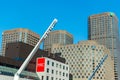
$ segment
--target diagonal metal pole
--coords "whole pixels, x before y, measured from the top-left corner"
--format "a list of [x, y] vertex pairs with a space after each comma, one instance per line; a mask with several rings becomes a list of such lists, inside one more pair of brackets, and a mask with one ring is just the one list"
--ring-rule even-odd
[[52, 29], [55, 25], [57, 23], [57, 19], [54, 19], [53, 21], [43, 35], [40, 39], [38, 43], [36, 45], [28, 56], [19, 69], [15, 74], [14, 76], [14, 80], [19, 80], [19, 77], [21, 73], [26, 67], [34, 55], [37, 51], [41, 43], [47, 36]]
[[104, 58], [100, 60], [100, 62], [95, 69], [88, 79], [88, 80], [92, 80], [92, 79], [97, 71], [101, 66], [107, 58], [108, 56], [108, 54], [107, 54], [103, 57]]

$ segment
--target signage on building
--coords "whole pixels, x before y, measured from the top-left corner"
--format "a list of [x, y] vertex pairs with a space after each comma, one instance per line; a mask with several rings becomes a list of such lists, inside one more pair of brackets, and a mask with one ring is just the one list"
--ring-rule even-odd
[[37, 61], [36, 68], [36, 72], [44, 72], [45, 66], [45, 58], [38, 58]]

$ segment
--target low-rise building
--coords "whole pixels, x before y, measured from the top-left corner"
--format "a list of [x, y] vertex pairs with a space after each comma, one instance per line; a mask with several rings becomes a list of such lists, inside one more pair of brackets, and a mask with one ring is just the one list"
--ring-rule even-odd
[[54, 44], [52, 48], [52, 53], [61, 53], [61, 57], [65, 58], [66, 60], [66, 64], [68, 64], [70, 69], [70, 72], [73, 76], [73, 80], [87, 80], [92, 73], [100, 62], [101, 59], [107, 54], [108, 54], [108, 57], [100, 68], [96, 73], [92, 80], [114, 80], [114, 62], [111, 58], [111, 56], [110, 52], [105, 46], [101, 45], [100, 45], [94, 41], [82, 41], [77, 44], [65, 45], [60, 45], [56, 44], [56, 45]]
[[69, 66], [64, 63], [45, 57], [41, 57], [43, 58], [37, 58], [36, 71], [40, 79], [41, 80], [69, 80]]
[[[0, 75], [4, 75], [2, 76], [8, 78], [10, 75], [10, 78], [13, 78], [14, 75], [22, 64], [27, 57], [34, 47], [35, 46], [32, 46], [28, 44], [21, 42], [15, 42], [11, 43], [7, 43], [6, 46], [6, 55], [4, 56], [0, 56]], [[61, 57], [60, 56], [59, 54], [55, 54], [49, 53], [46, 51], [44, 51], [40, 49], [38, 49], [38, 50], [35, 55], [34, 55], [32, 59], [23, 72], [24, 73], [21, 73], [20, 77], [25, 78], [33, 79], [35, 80], [39, 80], [37, 75], [36, 74], [36, 61], [37, 57], [48, 57], [56, 61], [60, 62], [64, 64], [65, 63], [65, 59]]]

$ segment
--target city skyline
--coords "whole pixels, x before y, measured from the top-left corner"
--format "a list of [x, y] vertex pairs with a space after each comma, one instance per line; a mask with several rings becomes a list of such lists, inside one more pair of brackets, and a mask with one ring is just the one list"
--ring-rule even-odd
[[[13, 35], [8, 36], [8, 32], [4, 37], [4, 31], [19, 28], [27, 29], [32, 31], [41, 36], [39, 37], [41, 37], [50, 24], [54, 18], [58, 19], [58, 22], [56, 26], [53, 30], [64, 30], [73, 35], [73, 43], [72, 45], [60, 46], [56, 44], [58, 47], [53, 48], [54, 46], [52, 48], [52, 53], [58, 53], [59, 57], [61, 52], [61, 57], [66, 57], [66, 62], [67, 60], [69, 61], [65, 64], [70, 64], [70, 72], [73, 73], [73, 79], [78, 80], [78, 78], [84, 79], [85, 78], [89, 78], [90, 73], [93, 72], [101, 60], [99, 60], [103, 58], [104, 54], [110, 54], [109, 50], [106, 49], [108, 48], [101, 45], [93, 44], [92, 42], [85, 44], [87, 43], [83, 41], [89, 40], [88, 37], [90, 34], [97, 36], [95, 39], [93, 35], [93, 40], [97, 39], [98, 37], [99, 36], [94, 33], [96, 32], [100, 32], [99, 34], [105, 35], [106, 32], [108, 32], [107, 35], [110, 34], [109, 36], [100, 36], [98, 40], [102, 39], [104, 40], [106, 39], [106, 41], [108, 46], [109, 44], [110, 46], [110, 51], [111, 49], [111, 44], [113, 44], [113, 40], [116, 43], [115, 38], [116, 37], [110, 35], [113, 35], [111, 31], [113, 31], [113, 33], [117, 33], [117, 30], [120, 28], [116, 28], [115, 27], [118, 23], [114, 21], [117, 21], [120, 25], [119, 18], [120, 20], [120, 11], [118, 3], [120, 3], [120, 1], [112, 1], [108, 0], [104, 1], [103, 0], [99, 1], [95, 0], [90, 1], [88, 0], [81, 0], [83, 1], [77, 0], [72, 0], [68, 1], [68, 0], [64, 1], [64, 0], [57, 1], [53, 0], [49, 1], [43, 0], [45, 1], [39, 0], [22, 0], [18, 1], [14, 0], [8, 1], [10, 0], [3, 0], [5, 1], [0, 1], [0, 9], [1, 13], [0, 18], [0, 31], [1, 35], [0, 40], [0, 48], [1, 50], [2, 41], [3, 41], [7, 43], [8, 41], [6, 40], [12, 40], [16, 39], [19, 41], [22, 41], [22, 37], [26, 43], [26, 38], [27, 34], [23, 33], [15, 33], [14, 38], [12, 38]], [[119, 63], [119, 55], [116, 55], [117, 49], [114, 54], [114, 64], [116, 65], [111, 64], [113, 63], [110, 57], [109, 55], [109, 58], [103, 67], [101, 67], [101, 71], [97, 71], [97, 73], [101, 73], [97, 75], [96, 79], [104, 79], [113, 80], [113, 79], [115, 75], [115, 80], [120, 80], [116, 78], [119, 71], [117, 68], [119, 68], [118, 64], [116, 68], [117, 60]], [[90, 24], [94, 24], [95, 21], [95, 25], [90, 25], [95, 28], [90, 29], [89, 27], [89, 19], [91, 15], [100, 14], [102, 13], [110, 13], [108, 14], [109, 16], [107, 17], [105, 16], [101, 18], [99, 17], [94, 20]], [[11, 50], [10, 48], [11, 48], [13, 49], [12, 51], [16, 50], [20, 47], [16, 46], [14, 46], [15, 50], [12, 46], [9, 48], [9, 47], [4, 46], [6, 50]], [[90, 66], [91, 70], [88, 75], [89, 76], [83, 76], [90, 70], [87, 70]], [[118, 19], [118, 20], [112, 18], [114, 13]], [[78, 69], [74, 69], [78, 67], [79, 67], [81, 74], [77, 73]], [[115, 22], [114, 26], [113, 24], [113, 28], [109, 24], [105, 24], [107, 23], [114, 24], [112, 23]], [[110, 26], [109, 27], [110, 31], [108, 30], [106, 28], [104, 25]], [[22, 59], [20, 58], [15, 57], [14, 59], [16, 59], [22, 61]], [[29, 48], [24, 46], [23, 51], [24, 51]], [[20, 34], [19, 36], [19, 40], [17, 38], [16, 34]], [[29, 42], [32, 44], [35, 42], [31, 41]], [[113, 39], [107, 39], [108, 37], [112, 38], [113, 37]], [[102, 72], [104, 75], [99, 76]], [[97, 30], [98, 26], [101, 29]], [[83, 65], [76, 65], [79, 63], [79, 64], [83, 63], [81, 64]], [[72, 72], [71, 66], [74, 70]], [[112, 47], [113, 50], [116, 47]], [[8, 51], [8, 53], [13, 53], [9, 51]], [[73, 53], [75, 54], [69, 55], [69, 54]], [[89, 67], [87, 63], [90, 63]], [[75, 63], [78, 60], [78, 63]], [[5, 69], [0, 69], [3, 70], [7, 70]], [[65, 56], [62, 54], [66, 54]], [[82, 71], [85, 70], [86, 68], [86, 71]], [[92, 38], [89, 39], [92, 40]], [[42, 48], [41, 45], [40, 48]], [[55, 71], [51, 70], [53, 71], [52, 73]], [[17, 75], [17, 74], [18, 73], [14, 74]], [[103, 76], [106, 75], [106, 77]], [[91, 30], [90, 32], [88, 31]], [[31, 36], [30, 39], [32, 38]], [[101, 43], [103, 42], [102, 40]], [[4, 59], [3, 62], [5, 61]], [[73, 63], [68, 63], [71, 62]], [[80, 67], [80, 66], [81, 66], [81, 70]], [[60, 74], [61, 76], [61, 71]]]
[[74, 43], [76, 43], [81, 40], [87, 40], [88, 28], [87, 24], [87, 20], [90, 15], [97, 14], [105, 12], [114, 12], [117, 16], [119, 20], [120, 18], [118, 3], [120, 2], [119, 0], [113, 2], [113, 1], [104, 0], [98, 1], [93, 0], [91, 1], [88, 0], [82, 1], [75, 0], [67, 1], [62, 0], [58, 1], [53, 0], [51, 1], [44, 1], [38, 0], [34, 1], [30, 0], [25, 0], [17, 1], [13, 0], [11, 1], [5, 0], [0, 2], [0, 8], [1, 12], [0, 19], [0, 31], [1, 35], [0, 40], [0, 44], [1, 46], [1, 41], [2, 33], [3, 31], [12, 29], [17, 28], [26, 28], [33, 31], [34, 32], [38, 33], [41, 36], [47, 28], [53, 19], [56, 18], [58, 19], [58, 22], [54, 30], [65, 30], [72, 34], [74, 39]]

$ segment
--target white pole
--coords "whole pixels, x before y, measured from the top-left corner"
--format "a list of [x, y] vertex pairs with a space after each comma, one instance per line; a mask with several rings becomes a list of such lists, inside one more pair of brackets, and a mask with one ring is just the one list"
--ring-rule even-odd
[[57, 22], [57, 19], [54, 19], [53, 21], [43, 35], [40, 39], [38, 43], [36, 45], [28, 56], [19, 69], [15, 74], [14, 76], [14, 80], [19, 80], [19, 77], [21, 73], [26, 67], [34, 55], [37, 51], [40, 45], [40, 44], [43, 40], [44, 39], [46, 38], [49, 32], [50, 32]]

